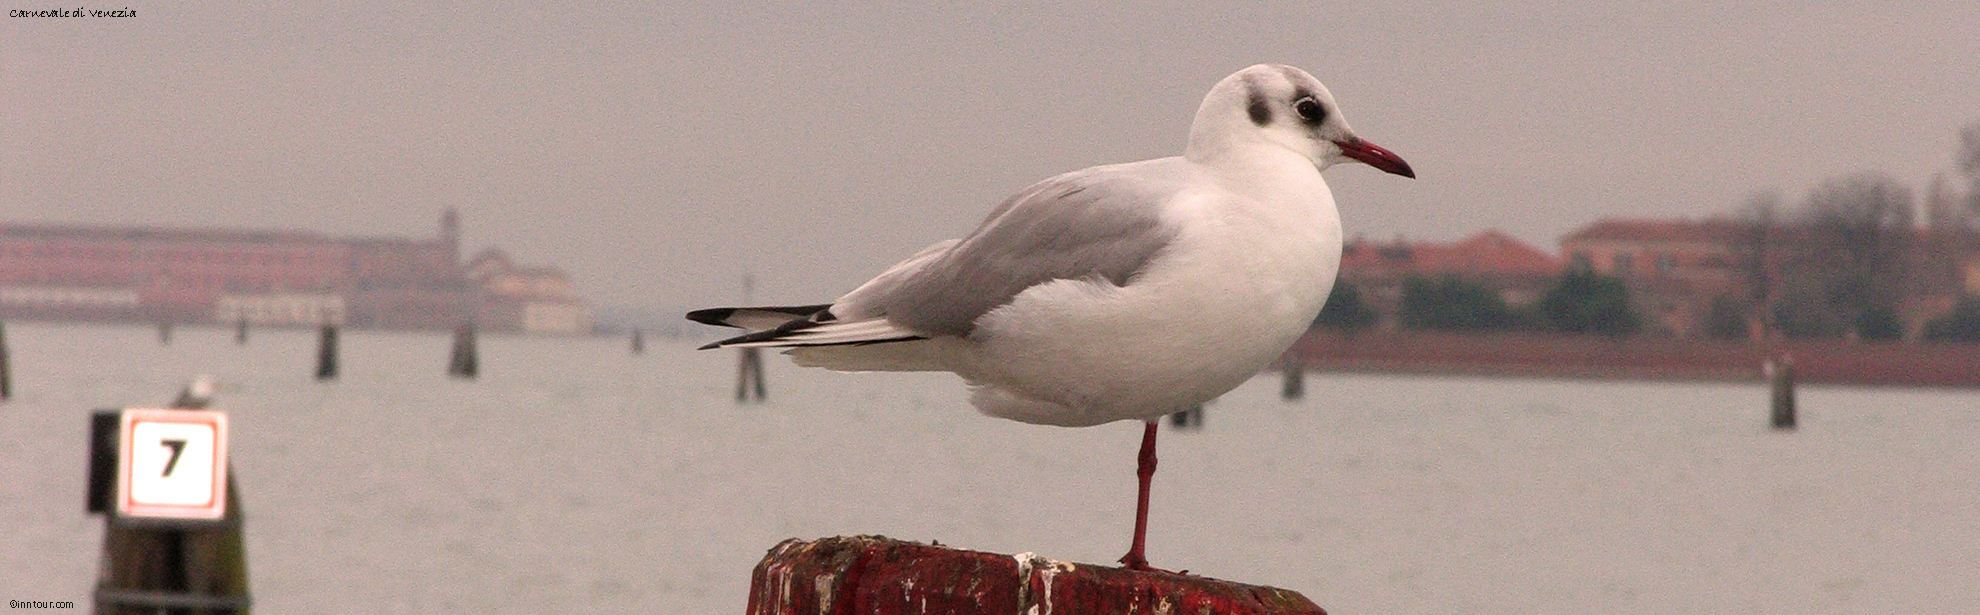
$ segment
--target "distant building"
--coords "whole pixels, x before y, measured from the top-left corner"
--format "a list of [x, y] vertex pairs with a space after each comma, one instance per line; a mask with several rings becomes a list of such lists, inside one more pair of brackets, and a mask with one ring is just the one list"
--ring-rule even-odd
[[[519, 315], [508, 319], [503, 310], [482, 310], [483, 292], [466, 276], [459, 260], [459, 220], [450, 209], [442, 214], [438, 236], [425, 239], [382, 237], [335, 238], [315, 232], [13, 224], [0, 225], [0, 318], [225, 324], [243, 321], [265, 326], [309, 326], [336, 322], [355, 327], [401, 329], [449, 329], [474, 317], [490, 317], [476, 324], [487, 330], [536, 331]], [[581, 302], [570, 300], [565, 318], [589, 323]]]
[[1449, 275], [1495, 290], [1509, 306], [1531, 305], [1545, 292], [1562, 270], [1560, 259], [1497, 230], [1486, 230], [1453, 243], [1413, 242], [1397, 239], [1384, 244], [1355, 237], [1344, 245], [1340, 276], [1343, 281], [1355, 285], [1371, 308], [1381, 315], [1380, 327], [1395, 328], [1405, 282], [1412, 277], [1433, 278]]
[[1652, 332], [1688, 337], [1701, 336], [1713, 299], [1722, 296], [1745, 298], [1742, 258], [1737, 252], [1752, 230], [1731, 220], [1600, 219], [1561, 238], [1561, 249], [1570, 266], [1621, 278], [1629, 288], [1636, 308]]
[[560, 270], [544, 267], [518, 267], [500, 249], [490, 248], [476, 255], [466, 266], [467, 276], [473, 281], [477, 293], [478, 319], [483, 322], [513, 323], [517, 330], [530, 333], [574, 334], [591, 330], [590, 312], [576, 295], [566, 276]]

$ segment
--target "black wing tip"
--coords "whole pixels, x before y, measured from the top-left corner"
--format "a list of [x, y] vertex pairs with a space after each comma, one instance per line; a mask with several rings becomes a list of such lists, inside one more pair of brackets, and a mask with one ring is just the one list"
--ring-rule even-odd
[[829, 311], [833, 303], [799, 306], [730, 307], [701, 309], [688, 312], [685, 316], [688, 320], [703, 324], [718, 326], [736, 326], [726, 322], [737, 312], [746, 310], [787, 314], [802, 318], [811, 318], [821, 322], [829, 322], [836, 319]]
[[740, 308], [727, 307], [723, 308], [712, 308], [689, 311], [685, 316], [688, 320], [699, 323], [716, 326], [732, 326], [724, 322]]
[[[909, 335], [900, 337], [883, 339], [825, 343], [801, 343], [791, 344], [785, 347], [806, 347], [863, 346], [930, 339], [926, 336], [916, 335]], [[732, 343], [744, 343], [769, 340], [774, 342], [775, 338], [753, 339], [745, 339], [757, 334], [749, 334], [725, 339], [700, 346], [696, 350], [707, 350], [723, 348]]]
[[823, 323], [806, 320], [793, 320], [775, 328], [753, 332], [720, 340], [703, 346], [698, 349], [711, 349], [723, 347], [732, 344], [775, 341], [792, 332], [819, 326]]

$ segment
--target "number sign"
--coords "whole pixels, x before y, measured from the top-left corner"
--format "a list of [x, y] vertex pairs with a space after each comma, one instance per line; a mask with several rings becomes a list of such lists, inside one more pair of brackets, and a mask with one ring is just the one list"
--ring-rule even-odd
[[173, 519], [218, 520], [225, 516], [227, 452], [227, 421], [224, 412], [187, 410], [128, 409], [122, 413], [119, 472], [118, 514], [123, 516]]

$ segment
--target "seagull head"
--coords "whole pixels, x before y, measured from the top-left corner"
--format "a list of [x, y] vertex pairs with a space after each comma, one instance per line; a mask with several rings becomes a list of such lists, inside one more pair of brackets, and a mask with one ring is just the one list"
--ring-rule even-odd
[[1246, 145], [1264, 145], [1284, 148], [1306, 157], [1320, 170], [1348, 160], [1364, 163], [1386, 172], [1414, 178], [1413, 170], [1399, 156], [1356, 135], [1346, 122], [1329, 90], [1315, 78], [1297, 67], [1275, 64], [1259, 64], [1244, 69], [1220, 81], [1205, 98], [1193, 123], [1186, 157], [1200, 162]]

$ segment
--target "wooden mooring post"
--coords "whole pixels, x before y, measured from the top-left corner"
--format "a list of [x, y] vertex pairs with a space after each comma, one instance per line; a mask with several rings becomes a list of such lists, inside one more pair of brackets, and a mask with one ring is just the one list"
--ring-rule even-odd
[[1296, 347], [1282, 356], [1282, 375], [1283, 379], [1281, 395], [1283, 400], [1298, 400], [1303, 398], [1305, 369], [1303, 362], [1303, 355]]
[[753, 401], [760, 402], [767, 400], [767, 391], [760, 349], [755, 347], [740, 348], [738, 373], [735, 389], [735, 398], [738, 403], [751, 401], [750, 393], [754, 394]]
[[1270, 587], [1247, 585], [1197, 576], [1056, 561], [1026, 553], [1011, 555], [962, 550], [872, 536], [854, 536], [805, 541], [789, 539], [771, 549], [754, 570], [746, 613], [750, 615], [790, 615], [816, 613], [860, 613], [874, 615], [903, 615], [911, 613], [1051, 613], [1147, 615], [1215, 613], [1225, 615], [1325, 615], [1325, 611], [1297, 592]]
[[[754, 401], [761, 402], [767, 400], [767, 390], [760, 348], [746, 347], [740, 349], [737, 377], [735, 388], [735, 398], [738, 404], [751, 401], [750, 393], [754, 393]], [[742, 301], [739, 305], [750, 305], [754, 284], [753, 274], [745, 272], [742, 281]]]
[[630, 350], [631, 354], [638, 355], [643, 354], [644, 350], [644, 346], [642, 330], [638, 328], [634, 328], [631, 333], [630, 342]]
[[12, 391], [11, 382], [11, 368], [9, 358], [9, 353], [6, 341], [4, 322], [0, 322], [0, 401], [10, 400]]
[[[93, 595], [95, 613], [122, 615], [148, 615], [154, 613], [250, 613], [251, 602], [242, 527], [244, 522], [238, 487], [228, 462], [225, 467], [224, 516], [217, 520], [199, 521], [122, 516], [116, 503], [123, 442], [121, 411], [107, 410], [93, 415], [87, 511], [105, 514], [105, 530], [99, 581]], [[174, 405], [186, 409], [199, 409], [212, 401], [212, 380], [203, 378], [186, 387]], [[163, 440], [168, 444], [186, 445], [184, 440]]]
[[478, 361], [475, 328], [470, 322], [456, 327], [448, 369], [448, 373], [451, 377], [472, 380], [478, 377]]
[[339, 370], [338, 332], [337, 325], [326, 323], [320, 327], [319, 344], [317, 356], [316, 379], [320, 381], [337, 379]]
[[248, 333], [249, 327], [246, 317], [238, 318], [236, 323], [235, 340], [238, 345], [245, 345], [248, 340]]
[[1205, 409], [1203, 404], [1197, 404], [1188, 409], [1170, 414], [1170, 421], [1173, 428], [1184, 430], [1201, 430], [1204, 424]]
[[1783, 431], [1791, 431], [1797, 428], [1794, 367], [1791, 357], [1783, 353], [1768, 358], [1763, 365], [1763, 373], [1768, 381], [1770, 392], [1770, 424], [1773, 429]]

